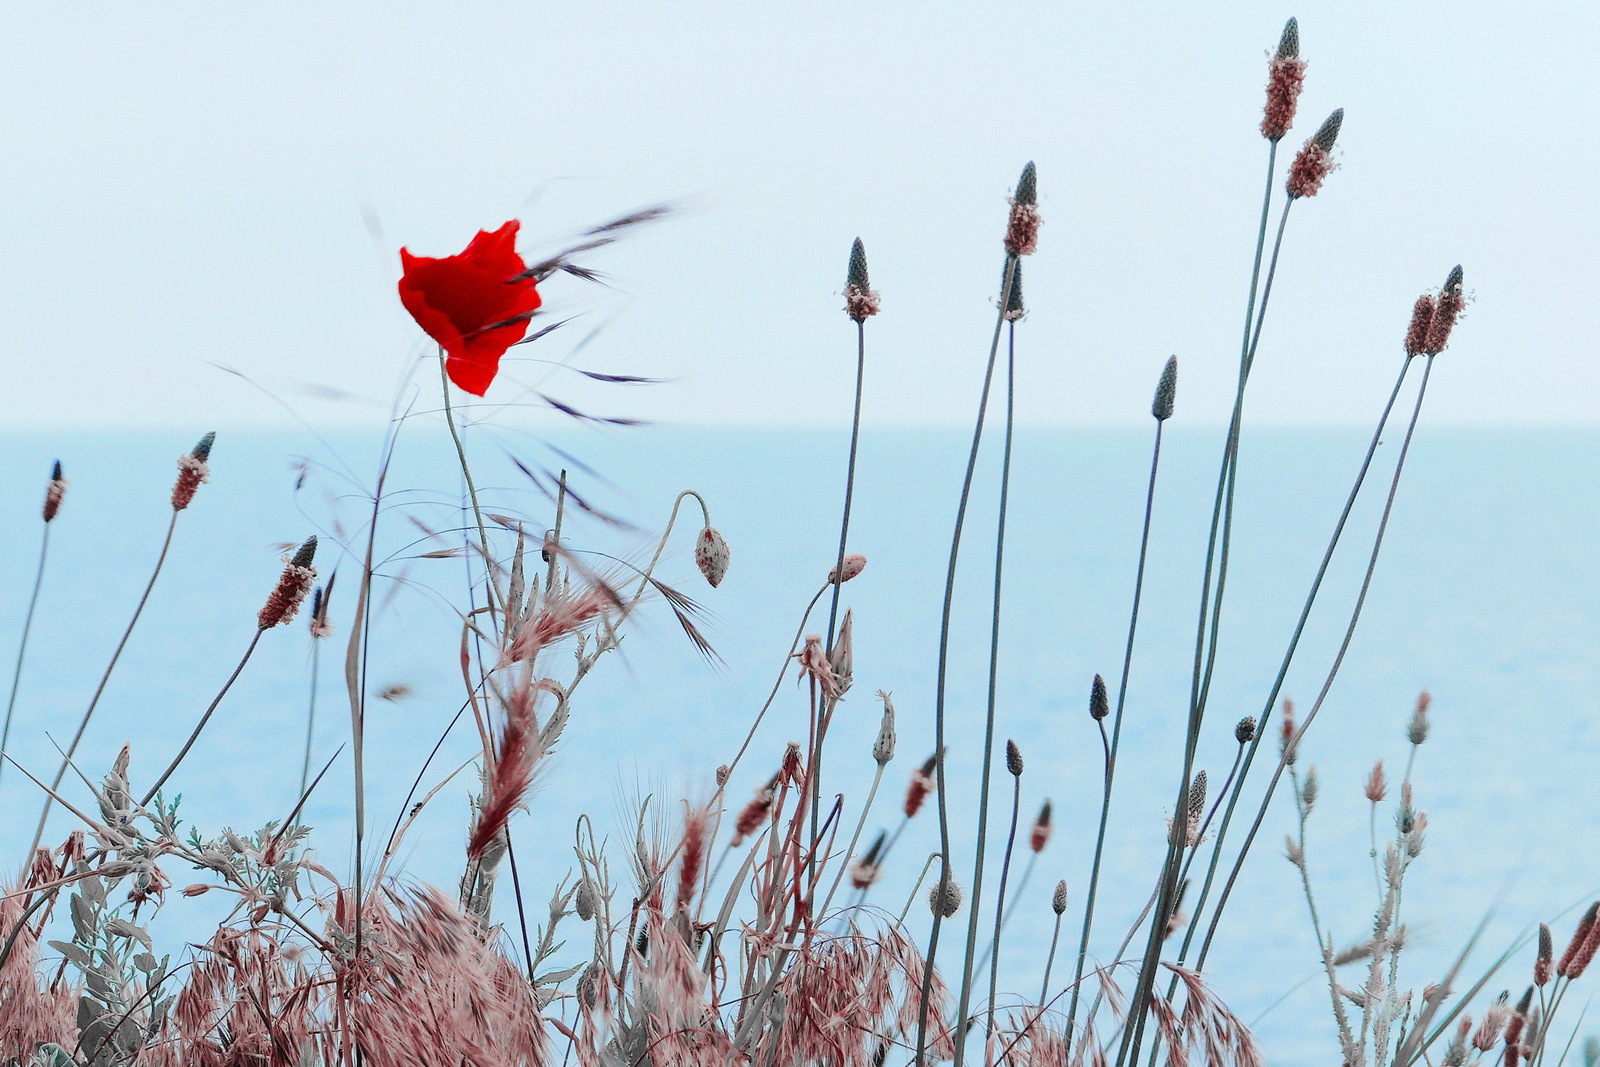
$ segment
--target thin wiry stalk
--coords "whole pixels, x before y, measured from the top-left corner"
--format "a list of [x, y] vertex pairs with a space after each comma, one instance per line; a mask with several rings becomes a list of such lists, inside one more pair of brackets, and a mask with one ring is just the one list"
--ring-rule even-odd
[[[51, 526], [49, 521], [44, 522], [35, 577], [25, 615], [3, 727], [0, 727], [0, 752], [5, 752], [12, 723], [29, 637], [37, 603], [40, 594], [47, 556]], [[0, 775], [3, 775], [4, 762], [0, 760]]]
[[[1188, 929], [1179, 957], [1180, 963], [1185, 959], [1199, 924], [1198, 919], [1211, 890], [1221, 854], [1221, 849], [1256, 754], [1268, 731], [1267, 725], [1333, 556], [1368, 472], [1411, 364], [1411, 357], [1407, 355], [1387, 399], [1340, 515], [1336, 523], [1298, 618], [1285, 653], [1258, 720], [1256, 734], [1248, 748], [1214, 841], [1211, 861], [1195, 909], [1196, 922]], [[1201, 969], [1219, 916], [1214, 914], [1196, 966]]]
[[314, 731], [320, 660], [320, 638], [313, 637], [312, 642], [310, 682], [306, 736], [300, 789], [301, 795], [305, 793], [309, 777]]
[[1049, 983], [1059, 939], [1062, 921], [1062, 912], [1056, 915], [1051, 944], [1047, 957], [1038, 1003], [1042, 1006], [1047, 1002]]
[[491, 552], [474, 482], [454, 416], [450, 396], [450, 384], [446, 368], [445, 354], [441, 348], [439, 363], [442, 387], [443, 405], [447, 424], [457, 455], [467, 489], [477, 527], [486, 575], [487, 597], [492, 616], [497, 608], [497, 591], [494, 560]]
[[[1145, 504], [1132, 607], [1110, 743], [1106, 750], [1102, 800], [1077, 958], [1074, 970], [1065, 1037], [1070, 1047], [1090, 939], [1111, 803], [1115, 767], [1136, 634], [1147, 556], [1162, 438], [1165, 421], [1158, 418]], [[1100, 725], [1104, 742], [1103, 721]]]
[[[1005, 909], [1000, 928], [1002, 934], [1020, 905], [1027, 886], [1030, 882], [1039, 854], [1030, 851], [1027, 864], [1012, 896], [1011, 905]], [[977, 966], [980, 970], [986, 965], [996, 949], [998, 939], [993, 939], [978, 959]]]
[[[1400, 451], [1363, 580], [1345, 632], [1332, 665], [1313, 705], [1289, 742], [1290, 747], [1297, 746], [1326, 699], [1350, 645], [1369, 590], [1404, 466], [1430, 378], [1434, 357], [1429, 355]], [[1262, 799], [1253, 823], [1218, 900], [1197, 965], [1202, 966], [1220, 918], [1250, 847], [1263, 821], [1272, 796], [1286, 766], [1281, 757]]]
[[[858, 337], [858, 346], [852, 425], [847, 465], [847, 476], [842, 513], [840, 534], [824, 650], [830, 657], [833, 651], [839, 603], [844, 579], [844, 562], [853, 498], [855, 476], [858, 454], [863, 392], [865, 355], [864, 344], [864, 318], [856, 321]], [[811, 819], [811, 855], [814, 860], [819, 831], [820, 778], [822, 753], [821, 748], [821, 733], [819, 730], [815, 749], [811, 754], [811, 774], [818, 780], [816, 789], [812, 790]]]
[[1018, 821], [1020, 802], [1020, 776], [1014, 776], [1014, 789], [1010, 823], [998, 889], [995, 916], [995, 928], [990, 965], [989, 988], [986, 1015], [988, 1022], [987, 1030], [992, 1033], [997, 989], [999, 949], [1008, 876]]
[[[1004, 318], [1018, 259], [1017, 255], [1008, 255], [1000, 302], [982, 387], [974, 431], [954, 524], [943, 600], [936, 679], [935, 722], [935, 752], [945, 752], [944, 728], [951, 621], [955, 578], [962, 532], [974, 474]], [[937, 943], [943, 917], [935, 910], [922, 983], [915, 1059], [916, 1067], [926, 1067], [928, 1009]], [[948, 878], [950, 852], [946, 781], [944, 758], [936, 760], [936, 796], [940, 833], [941, 878]]]
[[242, 672], [266, 630], [258, 627], [239, 662], [199, 720], [177, 755], [149, 789], [140, 802], [141, 806], [148, 806], [162, 786], [177, 769], [192, 747], [203, 729], [233, 684]]
[[[1214, 503], [1202, 583], [1184, 760], [1174, 810], [1174, 826], [1181, 820], [1209, 688], [1211, 667], [1214, 663], [1231, 530], [1234, 485], [1244, 395], [1280, 252], [1291, 199], [1284, 204], [1258, 311], [1254, 304], [1271, 198], [1277, 144], [1274, 140], [1269, 148], [1268, 175], [1252, 272], [1236, 393]], [[1148, 942], [1136, 984], [1118, 1058], [1119, 1065], [1126, 1061], [1130, 1048], [1135, 1061], [1147, 1020], [1144, 1014], [1155, 973], [1164, 925], [1173, 901], [1182, 846], [1177, 837], [1169, 843]], [[1217, 580], [1214, 598], [1211, 586], [1214, 568]]]
[[[821, 908], [813, 913], [819, 918], [825, 916], [833, 898], [841, 883], [850, 859], [854, 854], [881, 781], [886, 763], [879, 763], [857, 825], [847, 848], [842, 855], [835, 878]], [[879, 863], [883, 859], [880, 852]]]
[[111, 675], [145, 607], [155, 583], [161, 572], [171, 544], [179, 511], [173, 510], [155, 565], [125, 630], [118, 642], [72, 739], [64, 752], [62, 761], [47, 793], [35, 835], [27, 855], [32, 856], [43, 837], [54, 794], [59, 788], [78, 745], [101, 698]]

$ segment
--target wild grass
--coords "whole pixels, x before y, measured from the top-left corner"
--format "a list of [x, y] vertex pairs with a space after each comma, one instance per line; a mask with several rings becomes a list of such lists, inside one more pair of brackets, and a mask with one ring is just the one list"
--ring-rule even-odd
[[[1308, 831], [1319, 784], [1295, 759], [1343, 664], [1372, 582], [1431, 375], [1465, 301], [1460, 268], [1414, 302], [1400, 368], [1257, 714], [1220, 722], [1210, 703], [1225, 617], [1247, 393], [1276, 276], [1297, 266], [1286, 254], [1290, 209], [1321, 192], [1343, 117], [1335, 111], [1279, 174], [1278, 147], [1291, 125], [1305, 69], [1292, 19], [1268, 68], [1266, 185], [1246, 292], [1237, 382], [1207, 529], [1181, 756], [1167, 772], [1170, 823], [1144, 882], [1115, 889], [1145, 907], [1129, 928], [1095, 932], [1142, 606], [1187, 594], [1145, 588], [1150, 526], [1159, 509], [1162, 434], [1178, 403], [1178, 360], [1154, 363], [1153, 438], [1141, 529], [1117, 684], [1086, 680], [1085, 736], [1098, 736], [1103, 769], [1092, 790], [1098, 813], [1086, 886], [1051, 892], [1053, 931], [1036, 992], [998, 989], [1007, 930], [1053, 833], [1050, 802], [1024, 827], [1024, 752], [1006, 736], [999, 700], [1017, 365], [1028, 359], [1021, 264], [1041, 240], [1040, 174], [1029, 162], [1011, 192], [984, 374], [950, 533], [931, 713], [932, 754], [911, 772], [896, 815], [873, 810], [898, 744], [894, 700], [883, 691], [872, 784], [861, 801], [827, 787], [828, 738], [857, 673], [848, 585], [868, 564], [850, 543], [870, 320], [881, 310], [859, 239], [849, 251], [844, 312], [855, 328], [855, 400], [835, 552], [803, 563], [819, 580], [786, 648], [773, 650], [776, 680], [704, 794], [641, 803], [629, 840], [601, 840], [592, 819], [515, 835], [543, 766], [558, 758], [573, 715], [599, 714], [579, 689], [646, 611], [669, 611], [698, 655], [715, 660], [696, 597], [658, 576], [686, 501], [699, 516], [693, 559], [712, 588], [732, 562], [705, 496], [684, 490], [643, 565], [588, 553], [583, 539], [615, 523], [568, 474], [517, 458], [529, 502], [520, 518], [485, 510], [442, 359], [442, 416], [459, 466], [458, 526], [421, 529], [424, 556], [463, 560], [466, 580], [450, 592], [460, 637], [433, 668], [460, 680], [460, 707], [415, 747], [421, 769], [398, 812], [369, 811], [365, 727], [388, 581], [378, 546], [388, 524], [402, 522], [389, 481], [396, 441], [415, 413], [397, 404], [361, 526], [306, 539], [264, 598], [249, 645], [162, 773], [134, 782], [129, 748], [97, 779], [74, 761], [78, 746], [133, 629], [171, 623], [143, 618], [182, 515], [208, 477], [212, 434], [180, 458], [163, 548], [53, 777], [17, 765], [38, 787], [39, 833], [0, 903], [0, 1064], [589, 1065], [966, 1063], [1019, 1065], [1258, 1064], [1263, 1057], [1247, 1027], [1207, 983], [1205, 965], [1233, 890], [1286, 775], [1298, 818], [1285, 850], [1301, 877], [1345, 1064], [1558, 1062], [1551, 1022], [1600, 945], [1593, 907], [1557, 962], [1552, 933], [1541, 927], [1528, 994], [1488, 996], [1489, 979], [1525, 946], [1514, 946], [1469, 984], [1465, 959], [1417, 993], [1400, 989], [1405, 873], [1421, 852], [1427, 815], [1415, 807], [1409, 755], [1392, 837], [1379, 849], [1377, 806], [1388, 794], [1380, 764], [1367, 785], [1376, 909], [1370, 933], [1341, 952], [1316, 905]], [[165, 788], [182, 782], [186, 757], [267, 634], [292, 621], [309, 595], [307, 740], [295, 808], [251, 834], [194, 827]], [[1280, 692], [1397, 402], [1417, 377], [1406, 429], [1342, 639], [1307, 715], [1297, 720]], [[402, 879], [406, 838], [430, 803], [470, 788], [455, 892]], [[319, 671], [341, 631], [353, 779], [338, 785], [312, 755]], [[982, 739], [953, 736], [947, 725], [954, 642], [987, 645]], [[356, 832], [348, 869], [332, 870], [308, 848], [307, 800], [347, 789]], [[47, 484], [37, 577], [27, 607], [3, 736], [39, 727], [18, 694], [52, 523], [62, 520], [65, 483], [58, 465]], [[197, 945], [157, 946], [148, 916], [204, 895], [228, 899], [226, 917]], [[661, 215], [655, 208], [609, 222], [515, 279], [593, 281], [582, 255]], [[753, 743], [793, 668], [807, 735], [771, 752]], [[570, 873], [553, 888], [528, 884], [517, 863], [518, 846], [572, 856]], [[956, 610], [955, 583], [977, 566], [993, 591], [981, 619]], [[974, 476], [999, 406], [999, 494], [985, 500]], [[1197, 763], [1203, 737], [1232, 737], [1233, 759], [1219, 785]], [[472, 761], [436, 768], [444, 737], [464, 721], [478, 740]], [[953, 850], [950, 806], [977, 813], [973, 854]], [[888, 869], [919, 874], [905, 900], [874, 900]], [[963, 539], [978, 522], [993, 523], [992, 555], [974, 563]], [[930, 853], [908, 830], [933, 800], [939, 845]], [[52, 805], [69, 812], [76, 826], [59, 845], [44, 837]], [[976, 750], [978, 781], [955, 779], [945, 755]], [[1412, 757], [1429, 729], [1423, 703], [1408, 728]], [[1010, 785], [990, 834], [993, 778]], [[576, 420], [600, 419], [548, 396], [550, 405]], [[1096, 959], [1090, 946], [1121, 937], [1121, 949]], [[1340, 975], [1359, 962], [1367, 977], [1356, 987]]]

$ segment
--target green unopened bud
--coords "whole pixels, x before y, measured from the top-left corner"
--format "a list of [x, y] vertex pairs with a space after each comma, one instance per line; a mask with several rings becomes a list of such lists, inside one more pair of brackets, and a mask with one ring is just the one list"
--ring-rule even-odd
[[1331, 152], [1334, 146], [1341, 128], [1344, 115], [1344, 109], [1340, 108], [1333, 111], [1311, 139], [1326, 152]]
[[1033, 205], [1037, 203], [1037, 178], [1036, 167], [1034, 161], [1029, 161], [1022, 170], [1013, 199], [1014, 203], [1024, 205]]
[[1092, 718], [1097, 721], [1105, 719], [1109, 714], [1109, 706], [1107, 690], [1103, 677], [1097, 674], [1092, 683], [1089, 708]]
[[1177, 368], [1176, 356], [1171, 356], [1165, 365], [1159, 380], [1152, 404], [1152, 414], [1159, 421], [1164, 421], [1172, 416], [1174, 407], [1176, 386]]
[[1291, 17], [1285, 24], [1276, 53], [1276, 58], [1282, 59], [1299, 57], [1299, 39], [1297, 18]]

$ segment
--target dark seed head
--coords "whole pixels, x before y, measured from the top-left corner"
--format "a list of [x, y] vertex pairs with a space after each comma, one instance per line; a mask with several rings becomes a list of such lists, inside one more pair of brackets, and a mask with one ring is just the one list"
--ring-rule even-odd
[[1097, 721], [1105, 719], [1109, 714], [1109, 702], [1105, 683], [1103, 677], [1097, 674], [1093, 680], [1090, 698], [1090, 712], [1093, 719]]
[[1014, 741], [1008, 739], [1006, 746], [1006, 768], [1015, 777], [1020, 777], [1023, 770], [1023, 760], [1018, 747]]
[[215, 431], [206, 433], [192, 449], [191, 455], [202, 462], [207, 462], [216, 437]]
[[1166, 363], [1159, 380], [1152, 405], [1152, 414], [1159, 421], [1164, 421], [1172, 416], [1174, 407], [1176, 386], [1177, 366], [1176, 356], [1172, 356]]
[[1026, 164], [1021, 173], [1013, 199], [1014, 203], [1021, 205], [1033, 205], [1037, 203], [1037, 177], [1035, 163], [1031, 161]]
[[1326, 152], [1331, 152], [1335, 144], [1342, 125], [1344, 114], [1343, 108], [1339, 108], [1332, 112], [1324, 122], [1313, 137], [1313, 141]]
[[1237, 724], [1235, 730], [1236, 741], [1241, 744], [1247, 743], [1255, 738], [1257, 724], [1253, 716], [1245, 716]]
[[1299, 39], [1297, 18], [1291, 17], [1285, 24], [1276, 53], [1276, 58], [1282, 59], [1289, 58], [1299, 58]]

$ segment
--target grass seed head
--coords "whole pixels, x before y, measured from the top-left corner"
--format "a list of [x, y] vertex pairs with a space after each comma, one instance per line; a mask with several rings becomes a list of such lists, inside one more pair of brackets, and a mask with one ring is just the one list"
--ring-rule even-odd
[[179, 470], [171, 495], [171, 503], [174, 511], [181, 511], [189, 506], [199, 486], [209, 480], [209, 457], [215, 438], [215, 432], [207, 432], [189, 453], [180, 456], [177, 462]]
[[1408, 741], [1414, 746], [1418, 746], [1425, 742], [1431, 729], [1427, 715], [1431, 702], [1431, 697], [1428, 691], [1424, 690], [1418, 697], [1412, 716], [1408, 724], [1406, 736]]
[[1324, 122], [1315, 135], [1307, 141], [1290, 166], [1286, 186], [1288, 196], [1292, 199], [1314, 196], [1320, 189], [1322, 183], [1334, 166], [1331, 153], [1342, 125], [1343, 109], [1337, 109]]
[[1269, 64], [1269, 79], [1264, 115], [1260, 128], [1264, 137], [1275, 142], [1281, 139], [1292, 125], [1296, 113], [1298, 99], [1303, 88], [1306, 64], [1299, 56], [1299, 40], [1297, 22], [1292, 17], [1285, 26], [1276, 52]]
[[1548, 983], [1552, 974], [1553, 941], [1552, 932], [1547, 924], [1541, 923], [1539, 929], [1538, 947], [1535, 965], [1533, 971], [1534, 985], [1541, 987]]
[[1094, 678], [1092, 683], [1089, 706], [1091, 717], [1097, 722], [1103, 720], [1108, 716], [1110, 711], [1107, 690], [1103, 677], [1097, 674]]
[[844, 309], [848, 317], [858, 323], [879, 313], [880, 298], [878, 293], [870, 288], [866, 258], [862, 241], [858, 236], [852, 245], [844, 293], [846, 301]]
[[1431, 322], [1436, 312], [1437, 302], [1434, 296], [1425, 293], [1417, 298], [1404, 340], [1404, 350], [1408, 356], [1415, 356], [1424, 353]]
[[1054, 890], [1051, 903], [1053, 912], [1060, 917], [1066, 909], [1068, 892], [1067, 882], [1060, 880]]
[[1234, 733], [1237, 742], [1242, 745], [1251, 742], [1257, 734], [1257, 724], [1254, 716], [1244, 716], [1236, 725]]
[[1431, 319], [1422, 348], [1427, 355], [1435, 355], [1444, 350], [1465, 302], [1462, 286], [1463, 278], [1462, 268], [1458, 264], [1449, 274], [1436, 302], [1436, 309]]
[[58, 459], [53, 465], [51, 478], [47, 485], [47, 490], [42, 510], [43, 522], [48, 523], [54, 519], [59, 510], [64, 494], [67, 483], [63, 476], [61, 463]]
[[1011, 211], [1004, 243], [1007, 252], [1013, 256], [1030, 255], [1036, 250], [1038, 230], [1041, 223], [1041, 217], [1037, 207], [1037, 179], [1035, 163], [1030, 161], [1023, 170], [1011, 200]]
[[1007, 739], [1005, 760], [1007, 771], [1019, 779], [1023, 770], [1023, 760], [1019, 748], [1013, 740]]

